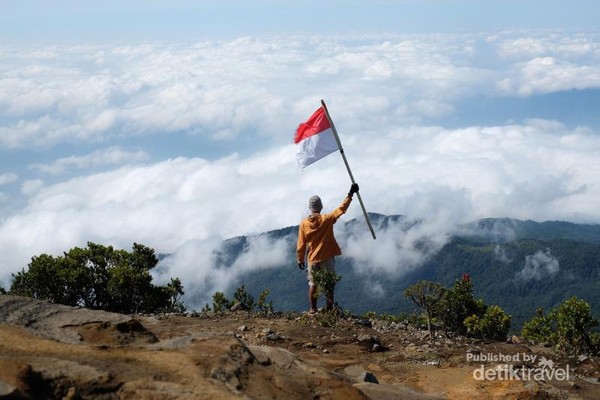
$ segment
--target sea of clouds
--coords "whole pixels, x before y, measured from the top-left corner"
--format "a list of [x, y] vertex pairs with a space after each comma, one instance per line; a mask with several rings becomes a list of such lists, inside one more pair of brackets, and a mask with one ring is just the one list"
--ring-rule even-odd
[[[408, 233], [393, 225], [380, 232], [375, 242], [368, 232], [341, 233], [344, 252], [361, 264], [392, 275], [416, 266], [425, 255], [415, 243], [428, 239], [430, 252], [443, 245], [455, 226], [484, 216], [600, 223], [600, 134], [594, 126], [568, 124], [558, 119], [532, 117], [496, 123], [445, 124], [466, 98], [526, 98], [568, 91], [600, 89], [600, 41], [597, 33], [501, 32], [486, 34], [245, 37], [227, 41], [35, 46], [0, 45], [0, 151], [15, 162], [0, 164], [0, 284], [8, 288], [11, 274], [26, 266], [31, 256], [42, 253], [57, 254], [90, 241], [128, 249], [136, 241], [170, 256], [162, 260], [158, 280], [180, 275], [185, 285], [209, 292], [225, 289], [238, 275], [254, 268], [273, 268], [286, 263], [293, 237], [267, 244], [257, 239], [228, 271], [215, 270], [214, 254], [225, 238], [263, 232], [297, 224], [307, 211], [307, 199], [314, 194], [321, 195], [326, 209], [338, 206], [351, 184], [339, 154], [334, 154], [301, 171], [296, 164], [292, 139], [295, 128], [326, 99], [368, 211], [401, 215], [424, 222]], [[532, 257], [524, 267], [524, 276], [535, 276], [539, 268]], [[343, 219], [362, 218], [357, 202]], [[198, 148], [188, 148], [197, 138]]]

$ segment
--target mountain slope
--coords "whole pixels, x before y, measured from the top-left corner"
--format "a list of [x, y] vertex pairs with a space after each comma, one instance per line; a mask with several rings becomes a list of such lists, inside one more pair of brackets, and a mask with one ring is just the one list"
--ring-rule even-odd
[[[391, 240], [397, 247], [396, 260], [387, 260], [396, 267], [379, 268], [375, 265], [368, 265], [343, 256], [336, 259], [337, 273], [343, 277], [336, 289], [336, 300], [343, 308], [358, 313], [373, 311], [390, 313], [411, 312], [416, 308], [402, 296], [404, 289], [421, 279], [431, 280], [449, 286], [465, 272], [473, 278], [476, 296], [483, 298], [487, 304], [496, 304], [504, 308], [513, 318], [512, 331], [519, 330], [523, 322], [531, 318], [539, 306], [547, 310], [575, 295], [589, 302], [595, 315], [600, 316], [600, 276], [598, 265], [600, 258], [600, 226], [576, 224], [558, 221], [540, 222], [505, 219], [484, 219], [458, 228], [439, 249], [432, 251], [426, 237], [420, 237], [412, 243], [412, 251], [423, 251], [421, 262], [411, 264], [402, 258], [408, 245], [405, 239], [421, 227], [421, 221], [407, 221], [403, 217], [373, 214], [372, 218], [378, 232], [385, 233], [373, 245], [389, 246]], [[282, 311], [299, 311], [308, 308], [306, 273], [296, 268], [294, 247], [290, 246], [289, 263], [277, 268], [253, 271], [241, 276], [235, 287], [244, 283], [248, 292], [256, 296], [267, 287], [271, 291], [269, 299], [273, 301], [275, 309]], [[247, 242], [247, 238], [241, 237], [228, 240], [223, 260], [225, 265], [235, 260]], [[263, 234], [274, 240], [286, 237], [294, 243], [297, 227], [289, 227]], [[365, 221], [351, 220], [342, 225], [337, 237], [346, 242], [356, 227]]]

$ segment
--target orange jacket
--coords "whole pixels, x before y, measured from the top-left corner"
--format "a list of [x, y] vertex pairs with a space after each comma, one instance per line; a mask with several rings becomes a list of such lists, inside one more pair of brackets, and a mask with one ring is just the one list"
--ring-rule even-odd
[[330, 213], [324, 214], [312, 214], [308, 217], [302, 220], [299, 226], [297, 249], [297, 257], [298, 263], [304, 263], [304, 258], [308, 250], [308, 263], [313, 264], [324, 261], [341, 254], [341, 250], [334, 237], [333, 226], [340, 216], [344, 214], [352, 201], [352, 197], [348, 196], [343, 201], [341, 205]]

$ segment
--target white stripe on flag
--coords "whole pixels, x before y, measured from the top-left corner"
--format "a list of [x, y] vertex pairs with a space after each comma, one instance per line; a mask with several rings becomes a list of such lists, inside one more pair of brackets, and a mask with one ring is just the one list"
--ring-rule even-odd
[[336, 151], [339, 150], [338, 145], [331, 128], [330, 128], [316, 134], [308, 137], [298, 143], [296, 157], [298, 163], [301, 168], [303, 168]]

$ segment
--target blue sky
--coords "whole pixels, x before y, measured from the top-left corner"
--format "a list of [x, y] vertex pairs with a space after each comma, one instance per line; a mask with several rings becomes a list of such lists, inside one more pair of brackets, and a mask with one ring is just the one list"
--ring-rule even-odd
[[[212, 254], [224, 238], [296, 225], [306, 212], [306, 201], [312, 194], [320, 193], [327, 209], [336, 206], [348, 189], [349, 179], [337, 153], [301, 171], [296, 165], [292, 140], [294, 130], [326, 99], [368, 210], [426, 220], [419, 232], [408, 234], [394, 228], [378, 232], [377, 242], [366, 232], [340, 238], [347, 254], [357, 261], [378, 260], [374, 268], [401, 274], [393, 260], [416, 262], [422, 257], [414, 243], [425, 236], [441, 246], [456, 226], [485, 216], [600, 223], [597, 201], [600, 189], [600, 31], [596, 28], [600, 7], [595, 1], [377, 1], [285, 2], [279, 1], [145, 2], [0, 1], [0, 254], [0, 285], [7, 286], [11, 273], [22, 269], [32, 256], [44, 252], [55, 254], [90, 241], [126, 248], [139, 241], [171, 256], [161, 269], [188, 282], [211, 282], [206, 291], [223, 290], [236, 275], [260, 265], [266, 267], [284, 264], [291, 238], [277, 243], [255, 242], [233, 268], [214, 274]], [[360, 208], [352, 206], [346, 218], [360, 217]]]
[[283, 34], [303, 32], [320, 33], [358, 32], [377, 33], [385, 32], [406, 33], [454, 32], [461, 31], [489, 31], [511, 29], [595, 29], [598, 7], [597, 2], [590, 0], [565, 1], [517, 0], [407, 0], [385, 1], [283, 1], [279, 0], [237, 1], [126, 1], [84, 2], [72, 0], [44, 1], [1, 1], [0, 32], [2, 37], [17, 41], [28, 39], [49, 41], [78, 39], [97, 40], [163, 39], [196, 40], [200, 38], [230, 38], [242, 35]]

